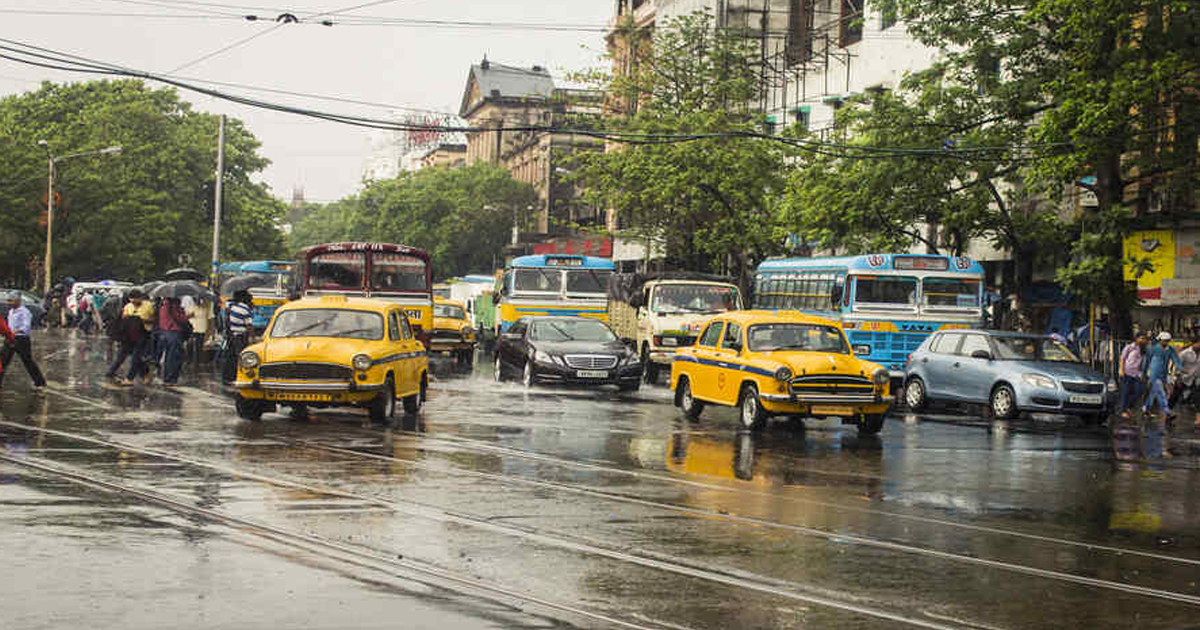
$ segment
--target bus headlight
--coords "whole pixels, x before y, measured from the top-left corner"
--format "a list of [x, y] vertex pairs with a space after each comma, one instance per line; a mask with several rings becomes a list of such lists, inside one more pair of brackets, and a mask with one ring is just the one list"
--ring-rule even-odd
[[355, 356], [352, 361], [352, 364], [355, 369], [361, 371], [365, 371], [369, 369], [373, 362], [369, 356], [360, 354]]
[[890, 374], [887, 370], [883, 369], [879, 369], [874, 372], [873, 376], [873, 380], [875, 384], [880, 386], [888, 384], [890, 380]]
[[243, 351], [239, 357], [239, 361], [242, 368], [248, 370], [258, 367], [260, 363], [260, 358], [257, 353], [250, 351]]
[[870, 345], [864, 344], [854, 345], [854, 354], [861, 356], [869, 356], [871, 353], [871, 349]]

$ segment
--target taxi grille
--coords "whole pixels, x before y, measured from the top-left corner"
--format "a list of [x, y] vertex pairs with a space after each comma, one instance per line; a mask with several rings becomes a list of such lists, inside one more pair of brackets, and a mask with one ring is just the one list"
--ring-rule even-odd
[[610, 369], [616, 366], [617, 360], [616, 356], [606, 355], [565, 355], [564, 359], [568, 366], [574, 369]]
[[460, 332], [455, 330], [441, 329], [437, 329], [431, 332], [431, 340], [460, 340]]
[[874, 385], [870, 379], [861, 376], [845, 375], [815, 375], [809, 376], [803, 375], [794, 378], [791, 383], [792, 392], [813, 393], [860, 393], [874, 391]]
[[349, 380], [352, 376], [352, 371], [350, 367], [320, 363], [274, 363], [261, 365], [260, 376], [265, 379], [329, 380]]

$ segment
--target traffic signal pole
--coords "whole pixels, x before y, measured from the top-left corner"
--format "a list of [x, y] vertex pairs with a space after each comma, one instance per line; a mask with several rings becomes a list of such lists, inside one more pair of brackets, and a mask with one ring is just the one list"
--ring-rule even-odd
[[219, 255], [220, 231], [222, 212], [222, 194], [225, 124], [225, 116], [221, 115], [219, 121], [217, 163], [214, 197], [214, 213], [212, 255], [212, 268], [210, 286], [216, 288], [219, 266]]

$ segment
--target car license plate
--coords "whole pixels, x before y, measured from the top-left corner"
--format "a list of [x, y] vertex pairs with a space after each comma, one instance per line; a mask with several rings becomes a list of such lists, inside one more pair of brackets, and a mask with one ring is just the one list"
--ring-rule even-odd
[[290, 392], [279, 392], [267, 391], [265, 397], [269, 400], [284, 401], [307, 402], [328, 402], [332, 400], [332, 396], [328, 394], [294, 393]]
[[1102, 404], [1103, 400], [1102, 395], [1069, 395], [1069, 403], [1096, 405]]
[[849, 416], [854, 414], [853, 409], [849, 407], [835, 406], [814, 406], [810, 409], [812, 414], [818, 416]]
[[607, 371], [599, 370], [580, 370], [575, 373], [578, 378], [586, 378], [599, 379], [608, 378], [609, 374]]
[[661, 345], [665, 347], [674, 347], [678, 345], [678, 339], [671, 337], [664, 337], [661, 341]]

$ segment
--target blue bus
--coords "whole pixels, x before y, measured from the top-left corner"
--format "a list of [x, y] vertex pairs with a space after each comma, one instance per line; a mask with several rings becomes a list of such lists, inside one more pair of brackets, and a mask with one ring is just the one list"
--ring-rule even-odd
[[524, 256], [513, 259], [506, 267], [494, 299], [499, 306], [497, 321], [498, 332], [504, 332], [520, 317], [537, 315], [569, 315], [595, 318], [607, 322], [607, 292], [609, 279], [616, 266], [610, 259], [579, 255], [547, 254]]
[[231, 298], [235, 289], [245, 289], [249, 291], [253, 300], [253, 326], [257, 331], [265, 330], [276, 309], [285, 302], [294, 285], [296, 263], [289, 261], [264, 261], [223, 262], [218, 268], [218, 287], [222, 304], [222, 313], [226, 301]]
[[771, 310], [797, 310], [840, 321], [857, 355], [888, 368], [895, 382], [902, 377], [906, 359], [933, 331], [950, 328], [978, 328], [984, 325], [984, 270], [980, 264], [968, 258], [938, 255], [873, 254], [857, 256], [766, 260], [757, 268], [755, 282], [755, 308]]

